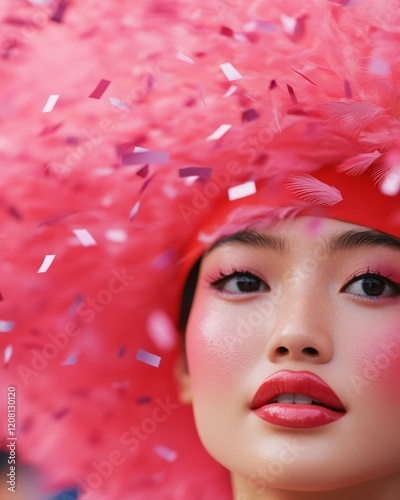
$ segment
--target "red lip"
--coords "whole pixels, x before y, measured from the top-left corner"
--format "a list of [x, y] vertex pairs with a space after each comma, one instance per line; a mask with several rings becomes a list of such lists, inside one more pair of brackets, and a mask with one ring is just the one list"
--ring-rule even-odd
[[[340, 399], [326, 383], [316, 375], [307, 371], [279, 371], [272, 375], [260, 386], [252, 400], [251, 407], [257, 415], [264, 420], [275, 425], [296, 428], [311, 428], [321, 426], [335, 421], [344, 416], [346, 411]], [[320, 402], [320, 404], [298, 404], [273, 402], [278, 396], [287, 393], [300, 393]]]

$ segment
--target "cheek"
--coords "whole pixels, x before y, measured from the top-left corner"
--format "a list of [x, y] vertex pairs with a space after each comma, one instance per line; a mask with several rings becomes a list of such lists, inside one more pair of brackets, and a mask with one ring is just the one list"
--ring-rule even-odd
[[193, 390], [195, 394], [207, 392], [212, 388], [212, 394], [216, 394], [226, 392], [227, 387], [236, 383], [240, 379], [248, 364], [251, 353], [239, 327], [238, 314], [225, 306], [220, 304], [216, 306], [212, 300], [203, 299], [199, 297], [194, 303], [190, 316], [186, 336], [186, 346], [189, 369]]
[[380, 398], [398, 398], [400, 394], [400, 320], [392, 317], [392, 321], [383, 321], [379, 324], [373, 324], [365, 331], [364, 340], [364, 347], [357, 362], [357, 366], [358, 376], [361, 377], [361, 385], [366, 387], [370, 386], [376, 388]]

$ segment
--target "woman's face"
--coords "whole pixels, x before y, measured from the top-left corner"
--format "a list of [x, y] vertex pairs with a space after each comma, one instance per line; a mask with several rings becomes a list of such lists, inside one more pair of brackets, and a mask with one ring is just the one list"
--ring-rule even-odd
[[305, 491], [316, 491], [349, 486], [400, 472], [400, 245], [367, 228], [333, 220], [301, 217], [292, 222], [284, 222], [270, 229], [240, 235], [219, 241], [203, 258], [187, 330], [187, 354], [195, 419], [202, 442], [211, 455], [238, 477], [260, 487]]

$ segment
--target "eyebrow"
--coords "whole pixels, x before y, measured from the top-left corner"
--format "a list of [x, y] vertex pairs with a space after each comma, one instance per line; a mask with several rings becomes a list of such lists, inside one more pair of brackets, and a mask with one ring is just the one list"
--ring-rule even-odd
[[330, 240], [328, 244], [328, 252], [335, 252], [360, 248], [365, 248], [380, 247], [391, 248], [396, 250], [400, 250], [400, 240], [388, 234], [373, 230], [359, 231], [352, 230], [334, 235]]
[[283, 253], [286, 247], [285, 240], [279, 236], [259, 233], [257, 232], [245, 231], [226, 236], [218, 240], [210, 247], [206, 253], [209, 253], [218, 247], [228, 244], [242, 244], [250, 247], [271, 249], [279, 253]]
[[[365, 248], [382, 247], [400, 250], [400, 239], [394, 237], [388, 234], [373, 230], [358, 231], [354, 230], [350, 230], [345, 232], [334, 234], [327, 242], [326, 246], [328, 253], [332, 253], [360, 248]], [[222, 245], [231, 244], [242, 244], [250, 247], [270, 249], [282, 254], [287, 247], [287, 243], [282, 236], [265, 234], [251, 231], [245, 231], [224, 237], [218, 240], [207, 250], [206, 255]]]

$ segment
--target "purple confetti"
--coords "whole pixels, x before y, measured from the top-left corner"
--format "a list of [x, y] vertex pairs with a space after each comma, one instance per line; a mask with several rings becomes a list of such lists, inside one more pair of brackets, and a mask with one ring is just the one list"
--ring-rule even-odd
[[15, 325], [15, 321], [12, 321], [0, 320], [0, 333], [7, 333], [13, 330], [13, 329]]
[[242, 113], [242, 119], [245, 123], [246, 122], [252, 121], [259, 118], [259, 113], [258, 115], [257, 111], [252, 108], [250, 108]]
[[212, 174], [212, 168], [208, 167], [192, 166], [190, 167], [180, 168], [179, 171], [179, 177], [189, 177], [193, 176], [204, 177], [210, 177]]
[[96, 99], [100, 99], [110, 84], [111, 82], [107, 80], [103, 79], [101, 79], [99, 83], [92, 93], [88, 96], [91, 98]]
[[344, 81], [344, 86], [345, 94], [346, 98], [351, 99], [353, 95], [351, 85], [351, 83], [347, 80]]
[[63, 21], [63, 18], [69, 2], [67, 1], [58, 0], [57, 5], [57, 7], [51, 19], [52, 21], [60, 23]]
[[140, 349], [139, 349], [136, 356], [136, 360], [140, 361], [154, 367], [158, 367], [159, 366], [161, 361], [161, 357], [158, 356], [144, 350]]
[[123, 358], [126, 352], [126, 348], [125, 346], [121, 346], [119, 350], [118, 349], [117, 357], [119, 358]]
[[293, 104], [297, 104], [298, 102], [295, 93], [293, 89], [290, 85], [287, 84], [287, 89], [291, 98]]
[[178, 455], [179, 454], [175, 451], [163, 446], [155, 446], [155, 450], [158, 455], [163, 458], [167, 461], [169, 462], [173, 462], [177, 459]]
[[128, 154], [122, 155], [122, 165], [140, 165], [152, 163], [160, 164], [169, 162], [169, 153], [162, 151], [139, 151]]
[[71, 355], [61, 364], [65, 366], [74, 365], [77, 363], [78, 358], [76, 354], [73, 354]]
[[149, 166], [147, 163], [145, 166], [140, 169], [136, 172], [136, 175], [140, 177], [145, 178], [148, 176], [149, 170]]

